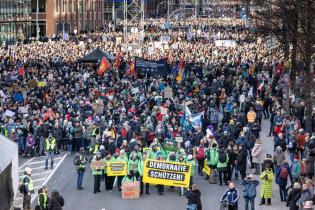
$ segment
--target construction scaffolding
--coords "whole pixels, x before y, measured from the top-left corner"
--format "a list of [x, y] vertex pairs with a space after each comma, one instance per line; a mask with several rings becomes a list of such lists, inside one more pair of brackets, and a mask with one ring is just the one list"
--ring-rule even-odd
[[124, 42], [127, 46], [130, 43], [140, 43], [143, 41], [144, 33], [144, 0], [124, 0]]

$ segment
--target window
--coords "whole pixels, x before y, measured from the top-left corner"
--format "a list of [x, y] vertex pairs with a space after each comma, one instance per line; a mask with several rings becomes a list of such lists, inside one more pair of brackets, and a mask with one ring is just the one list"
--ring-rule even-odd
[[76, 11], [76, 5], [77, 7], [76, 2], [75, 0], [73, 2], [73, 9], [75, 13]]
[[59, 11], [59, 0], [54, 1], [56, 2], [55, 6], [55, 10], [57, 14]]

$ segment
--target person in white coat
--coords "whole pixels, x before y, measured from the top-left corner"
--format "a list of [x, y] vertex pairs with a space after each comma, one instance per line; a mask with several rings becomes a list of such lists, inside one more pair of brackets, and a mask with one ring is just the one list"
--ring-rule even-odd
[[252, 161], [255, 168], [255, 174], [258, 175], [260, 174], [261, 157], [262, 149], [261, 145], [261, 141], [258, 139], [256, 139], [255, 144], [252, 150], [251, 154], [253, 158]]

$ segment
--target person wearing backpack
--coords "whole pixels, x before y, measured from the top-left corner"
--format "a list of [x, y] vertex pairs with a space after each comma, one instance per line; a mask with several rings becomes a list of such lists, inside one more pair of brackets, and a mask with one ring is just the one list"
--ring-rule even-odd
[[201, 177], [202, 175], [202, 171], [204, 167], [205, 153], [206, 147], [205, 149], [204, 142], [202, 139], [200, 142], [200, 145], [197, 147], [196, 152], [197, 153], [196, 158], [198, 162], [198, 173]]
[[249, 174], [242, 182], [243, 187], [244, 185], [243, 195], [245, 203], [245, 210], [249, 210], [249, 201], [251, 205], [251, 210], [255, 210], [255, 202], [256, 192], [256, 188], [259, 184], [259, 181], [255, 180], [253, 174]]
[[221, 187], [222, 185], [222, 174], [223, 176], [223, 181], [224, 181], [226, 186], [228, 185], [227, 180], [228, 182], [227, 166], [227, 162], [228, 164], [229, 158], [227, 152], [222, 148], [218, 150], [218, 158], [217, 169], [219, 173], [219, 179]]
[[278, 184], [279, 188], [281, 202], [286, 202], [287, 197], [287, 193], [286, 189], [288, 181], [289, 176], [292, 184], [292, 177], [288, 161], [286, 160], [284, 160], [282, 165], [276, 172], [276, 183]]
[[24, 194], [23, 195], [23, 208], [24, 210], [28, 210], [31, 209], [31, 194], [35, 193], [34, 192], [34, 187], [33, 182], [31, 176], [32, 171], [31, 168], [26, 167], [25, 170], [25, 172], [22, 178], [22, 181], [19, 188], [20, 193]]
[[217, 144], [215, 143], [213, 143], [210, 148], [210, 149], [207, 150], [207, 165], [210, 167], [211, 171], [210, 169], [209, 183], [212, 184], [216, 184], [216, 179], [215, 174], [216, 176], [216, 170], [218, 161], [218, 157]]

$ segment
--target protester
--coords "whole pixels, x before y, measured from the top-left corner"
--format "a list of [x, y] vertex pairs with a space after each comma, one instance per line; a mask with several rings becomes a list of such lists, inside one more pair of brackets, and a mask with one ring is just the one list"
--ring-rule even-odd
[[297, 204], [297, 202], [301, 195], [301, 186], [299, 182], [295, 182], [293, 185], [293, 189], [290, 192], [288, 196], [288, 199], [286, 201], [286, 206], [290, 208], [290, 210], [298, 210], [299, 208]]
[[264, 205], [267, 199], [267, 204], [270, 205], [271, 205], [272, 191], [274, 190], [272, 190], [274, 175], [270, 167], [270, 165], [266, 165], [264, 170], [260, 176], [261, 182], [261, 194], [260, 192], [261, 199], [261, 203], [258, 205]]
[[289, 164], [287, 160], [284, 160], [282, 166], [280, 166], [278, 170], [276, 172], [276, 182], [279, 186], [280, 198], [281, 202], [286, 202], [287, 196], [287, 188], [286, 190], [289, 177], [292, 184], [292, 177], [290, 168]]
[[232, 182], [229, 183], [229, 188], [225, 190], [224, 194], [223, 195], [220, 200], [220, 202], [224, 201], [226, 199], [228, 203], [228, 210], [237, 210], [238, 208], [238, 204], [239, 194], [238, 189], [235, 188], [235, 184]]
[[255, 204], [256, 192], [257, 192], [256, 188], [259, 184], [259, 183], [254, 177], [252, 174], [249, 174], [242, 182], [243, 187], [244, 185], [243, 195], [245, 202], [245, 210], [249, 210], [249, 202], [251, 206], [251, 210], [254, 210], [255, 208]]
[[48, 203], [48, 210], [62, 210], [62, 208], [64, 205], [65, 204], [64, 199], [59, 193], [56, 189], [52, 190], [51, 196]]
[[30, 168], [26, 167], [25, 170], [23, 178], [22, 176], [22, 181], [20, 185], [20, 192], [23, 193], [23, 209], [28, 210], [29, 210], [32, 208], [31, 205], [31, 194], [35, 193], [34, 192], [34, 187], [33, 182], [31, 176], [32, 171]]
[[187, 206], [187, 210], [200, 210], [202, 209], [201, 200], [201, 193], [197, 187], [197, 185], [196, 184], [192, 184], [192, 186], [191, 190], [187, 190], [189, 191], [185, 194], [185, 196], [188, 200]]

